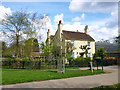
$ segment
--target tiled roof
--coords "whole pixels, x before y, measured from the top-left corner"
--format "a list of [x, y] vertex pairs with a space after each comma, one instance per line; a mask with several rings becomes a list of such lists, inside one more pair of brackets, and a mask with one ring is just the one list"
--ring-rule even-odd
[[79, 40], [91, 41], [95, 41], [90, 35], [85, 33], [79, 32], [70, 31], [62, 30], [63, 34], [63, 35], [66, 39]]

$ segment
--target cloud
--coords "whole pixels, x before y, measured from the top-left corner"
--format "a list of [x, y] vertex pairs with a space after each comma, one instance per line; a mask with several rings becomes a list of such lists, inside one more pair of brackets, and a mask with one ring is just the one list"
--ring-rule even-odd
[[85, 14], [84, 13], [80, 16], [82, 17], [76, 17], [73, 19], [71, 20], [74, 21], [80, 21], [84, 19], [85, 18]]
[[60, 15], [58, 14], [55, 16], [54, 21], [55, 24], [58, 24], [59, 20], [62, 20], [62, 24], [64, 21], [63, 20], [63, 16], [64, 16], [62, 12]]
[[[108, 29], [107, 27], [102, 27], [98, 25], [88, 25], [88, 29], [89, 27], [88, 31], [89, 35], [90, 35], [96, 40], [94, 41], [98, 41], [102, 39], [107, 40], [111, 40], [109, 41], [114, 40], [112, 39], [118, 35], [118, 28], [112, 29], [113, 28], [109, 29], [111, 28]], [[78, 30], [80, 32], [84, 32], [84, 28], [86, 26], [84, 25], [79, 22], [75, 22], [72, 24], [64, 24], [62, 28], [64, 30], [73, 31], [77, 31]]]
[[81, 23], [79, 22], [75, 22], [72, 24], [67, 24], [63, 25], [62, 29], [64, 30], [73, 31], [78, 31], [76, 30], [83, 32], [84, 30], [85, 25], [81, 25]]
[[111, 12], [111, 15], [106, 22], [105, 25], [107, 28], [111, 28], [118, 27], [118, 10], [113, 11], [115, 12]]
[[11, 13], [12, 13], [10, 8], [5, 8], [4, 6], [0, 6], [0, 25], [2, 21], [2, 19], [8, 18], [6, 16], [6, 14], [11, 15]]
[[75, 17], [75, 18], [71, 20], [73, 21], [80, 21], [82, 19], [79, 17]]
[[83, 13], [81, 17], [81, 19], [84, 19], [85, 18], [85, 14]]
[[81, 2], [81, 0], [72, 0], [70, 3], [69, 9], [73, 12], [91, 12], [95, 13], [96, 12], [109, 13], [113, 11], [117, 8], [117, 2], [99, 2], [101, 1], [95, 2], [94, 1], [88, 2]]
[[107, 27], [101, 27], [97, 25], [91, 25], [93, 26], [89, 26], [89, 34], [97, 41], [101, 40], [102, 39], [107, 40], [111, 40], [118, 35], [118, 28], [112, 29], [113, 28], [109, 29], [111, 28], [108, 29]]

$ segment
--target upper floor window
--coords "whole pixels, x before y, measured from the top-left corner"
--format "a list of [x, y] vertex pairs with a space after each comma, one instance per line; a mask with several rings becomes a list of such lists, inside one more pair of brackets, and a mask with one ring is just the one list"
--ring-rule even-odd
[[74, 46], [74, 41], [71, 41], [71, 44], [73, 48]]
[[88, 47], [90, 47], [90, 42], [88, 42]]

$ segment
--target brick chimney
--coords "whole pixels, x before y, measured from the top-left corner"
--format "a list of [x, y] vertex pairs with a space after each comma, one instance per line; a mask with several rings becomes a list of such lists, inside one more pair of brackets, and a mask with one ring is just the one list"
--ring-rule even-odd
[[62, 24], [62, 20], [61, 21], [60, 19], [59, 24]]
[[62, 20], [60, 20], [58, 26], [58, 28], [59, 38], [61, 38], [62, 28]]
[[88, 25], [86, 25], [84, 29], [84, 33], [88, 34]]
[[77, 31], [78, 33], [78, 30]]

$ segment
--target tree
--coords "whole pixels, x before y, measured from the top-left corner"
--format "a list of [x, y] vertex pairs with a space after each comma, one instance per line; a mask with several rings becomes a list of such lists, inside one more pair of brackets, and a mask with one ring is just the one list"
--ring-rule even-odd
[[[106, 58], [107, 54], [107, 52], [103, 49], [105, 48], [100, 48], [99, 50], [98, 48], [93, 57], [93, 58], [97, 60], [97, 70], [98, 68], [98, 62], [101, 62], [102, 64], [102, 71], [103, 69], [103, 60], [105, 56]], [[98, 61], [99, 60], [101, 61]]]
[[87, 45], [83, 45], [82, 47], [82, 44], [79, 48], [83, 50], [84, 50], [84, 52], [79, 54], [82, 56], [85, 54], [87, 58], [88, 56], [88, 50], [90, 49]]
[[24, 55], [26, 56], [30, 56], [32, 52], [39, 52], [39, 44], [37, 39], [34, 38], [30, 38], [24, 42]]
[[26, 39], [32, 38], [36, 38], [40, 40], [41, 39], [40, 30], [40, 29], [44, 29], [46, 25], [46, 23], [48, 20], [47, 16], [40, 16], [36, 14], [38, 13], [29, 13], [23, 10], [18, 10], [20, 11], [17, 11], [13, 13], [11, 14], [13, 15], [7, 15], [6, 13], [7, 18], [2, 20], [3, 29], [3, 33], [9, 37], [9, 40], [10, 38], [13, 42], [13, 43], [17, 44], [15, 46], [15, 54], [16, 52], [15, 56], [18, 57], [19, 57], [21, 52], [20, 51], [20, 42], [22, 41], [26, 41]]
[[[10, 37], [11, 40], [15, 41], [16, 45], [15, 44], [16, 48], [16, 52], [15, 50], [16, 55], [14, 56], [18, 57], [20, 53], [19, 46], [20, 39], [21, 39], [23, 34], [27, 34], [27, 33], [32, 31], [31, 25], [31, 21], [29, 20], [30, 16], [30, 14], [22, 10], [18, 11], [15, 12], [11, 14], [13, 15], [7, 15], [6, 13], [7, 17], [7, 18], [2, 20], [3, 30], [4, 28], [3, 33], [5, 34], [9, 37]], [[10, 33], [10, 35], [7, 34]]]
[[51, 41], [50, 45], [48, 45], [43, 42], [39, 45], [41, 45], [41, 48], [44, 54], [48, 61], [51, 59], [53, 51], [54, 51], [54, 46], [53, 46]]
[[117, 36], [115, 40], [119, 45], [120, 43], [120, 35], [118, 37]]
[[99, 50], [98, 48], [93, 57], [95, 59], [97, 57], [101, 57], [101, 59], [105, 59], [103, 58], [107, 56], [107, 52], [103, 49], [105, 48], [100, 48]]
[[120, 51], [120, 34], [119, 36], [115, 38], [115, 42], [118, 43], [119, 47], [118, 46], [119, 53]]
[[6, 44], [3, 40], [2, 43], [2, 56], [6, 56], [6, 52], [7, 48]]
[[67, 58], [71, 57], [73, 50], [77, 49], [74, 47], [73, 48], [71, 42], [67, 41], [66, 44], [66, 56]]

